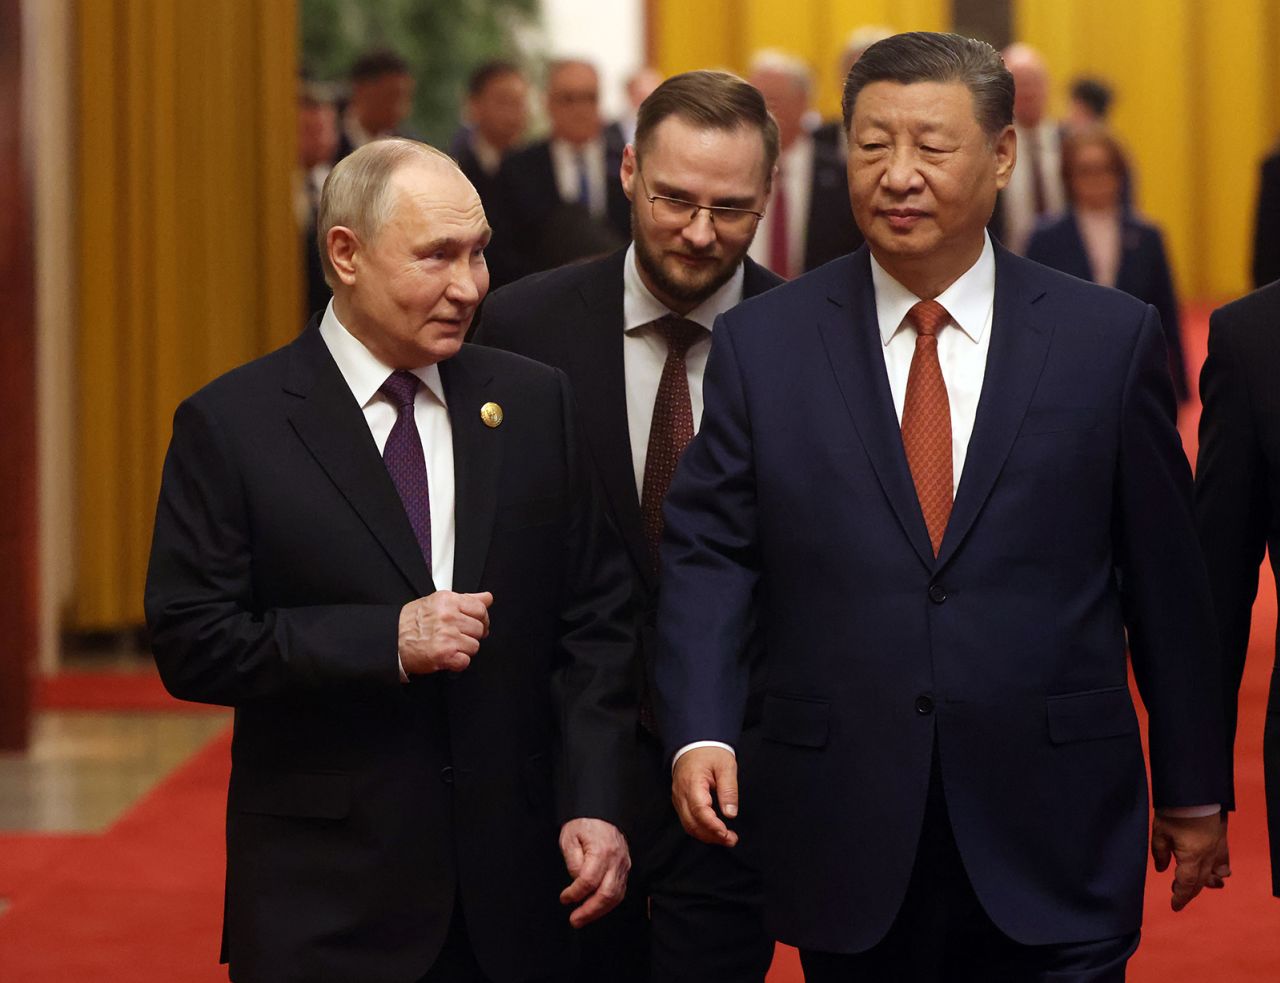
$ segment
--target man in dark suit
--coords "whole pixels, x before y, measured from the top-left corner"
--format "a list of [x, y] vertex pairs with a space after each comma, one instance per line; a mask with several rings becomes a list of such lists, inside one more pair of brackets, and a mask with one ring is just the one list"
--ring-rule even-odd
[[816, 139], [806, 130], [812, 84], [810, 71], [802, 61], [780, 51], [759, 52], [752, 61], [749, 80], [761, 92], [779, 127], [780, 153], [767, 212], [751, 249], [751, 257], [784, 278], [791, 278], [856, 249], [863, 241], [848, 207], [848, 190], [844, 149]]
[[641, 818], [632, 839], [636, 865], [624, 907], [586, 933], [582, 979], [590, 982], [763, 981], [772, 955], [772, 940], [763, 932], [758, 874], [744, 860], [687, 838], [670, 804], [670, 770], [650, 712], [652, 635], [658, 596], [656, 549], [661, 526], [660, 509], [675, 458], [696, 429], [701, 413], [702, 374], [711, 345], [710, 328], [718, 314], [782, 281], [744, 256], [767, 197], [778, 134], [756, 89], [728, 73], [701, 71], [675, 76], [658, 87], [639, 107], [634, 147], [628, 148], [622, 167], [623, 186], [632, 203], [633, 246], [607, 258], [530, 277], [496, 292], [486, 304], [476, 339], [562, 368], [571, 378], [593, 458], [603, 481], [613, 518], [628, 547], [635, 595], [645, 615], [641, 667], [635, 686], [642, 706], [636, 790]]
[[408, 136], [401, 128], [411, 113], [416, 84], [407, 61], [395, 52], [387, 49], [378, 49], [363, 54], [354, 62], [349, 74], [350, 93], [343, 112], [335, 163], [371, 141], [390, 136]]
[[1258, 195], [1255, 213], [1252, 273], [1254, 287], [1260, 287], [1280, 278], [1280, 149], [1267, 156], [1261, 165]]
[[[1237, 717], [1237, 701], [1249, 643], [1252, 607], [1257, 593], [1259, 566], [1268, 547], [1280, 584], [1280, 541], [1274, 536], [1280, 512], [1280, 399], [1275, 382], [1280, 376], [1280, 283], [1274, 282], [1216, 311], [1211, 315], [1207, 358], [1201, 374], [1200, 391], [1203, 404], [1196, 475], [1196, 501], [1201, 537], [1214, 595], [1222, 646], [1227, 748], [1233, 750]], [[1280, 898], [1280, 699], [1273, 683], [1264, 729], [1264, 765], [1273, 893]]]
[[454, 155], [463, 173], [476, 189], [487, 209], [493, 200], [497, 175], [503, 160], [523, 138], [529, 119], [529, 86], [523, 72], [512, 62], [497, 60], [483, 63], [469, 77], [466, 110], [468, 126]]
[[236, 983], [289, 981], [474, 983], [560, 979], [569, 933], [617, 904], [625, 886], [629, 852], [617, 825], [623, 806], [621, 764], [633, 752], [635, 717], [630, 685], [635, 642], [625, 562], [577, 443], [571, 395], [562, 374], [511, 355], [461, 344], [488, 281], [482, 252], [490, 233], [478, 197], [450, 159], [426, 145], [393, 138], [371, 144], [337, 165], [326, 184], [320, 218], [334, 300], [295, 343], [217, 379], [179, 406], [164, 471], [145, 601], [155, 655], [165, 685], [179, 698], [234, 706], [236, 715], [228, 809], [226, 900], [222, 957]]
[[606, 127], [599, 111], [599, 76], [593, 65], [576, 59], [555, 62], [548, 68], [546, 103], [551, 129], [550, 136], [506, 157], [499, 172], [492, 221], [500, 236], [490, 254], [495, 288], [532, 273], [585, 257], [602, 255], [623, 244], [629, 236], [629, 206], [618, 182], [623, 146], [617, 127]]
[[[1024, 261], [993, 245], [983, 229], [1015, 163], [1012, 79], [989, 44], [952, 35], [917, 33], [888, 38], [864, 52], [844, 88], [853, 205], [870, 248], [737, 307], [719, 319], [705, 381], [703, 427], [682, 459], [666, 503], [657, 674], [659, 722], [674, 760], [673, 795], [686, 828], [708, 843], [736, 844], [740, 753], [742, 838], [761, 856], [769, 928], [800, 949], [807, 979], [1118, 981], [1139, 939], [1149, 798], [1137, 722], [1127, 685], [1126, 640], [1148, 714], [1155, 806], [1152, 848], [1161, 869], [1178, 857], [1172, 904], [1180, 909], [1212, 878], [1226, 792], [1212, 606], [1191, 512], [1189, 472], [1173, 422], [1174, 404], [1155, 312], [1137, 301]], [[743, 725], [750, 678], [741, 654], [754, 620], [763, 633], [763, 709], [759, 727]]]

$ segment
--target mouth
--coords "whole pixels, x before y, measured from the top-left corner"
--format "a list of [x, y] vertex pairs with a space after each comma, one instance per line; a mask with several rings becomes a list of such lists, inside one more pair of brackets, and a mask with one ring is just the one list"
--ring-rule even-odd
[[716, 262], [716, 258], [711, 255], [700, 255], [674, 252], [669, 254], [681, 265], [691, 269], [700, 269], [712, 265]]
[[880, 209], [879, 213], [888, 223], [891, 229], [902, 231], [907, 231], [913, 228], [922, 220], [928, 217], [929, 213], [921, 209], [901, 207]]

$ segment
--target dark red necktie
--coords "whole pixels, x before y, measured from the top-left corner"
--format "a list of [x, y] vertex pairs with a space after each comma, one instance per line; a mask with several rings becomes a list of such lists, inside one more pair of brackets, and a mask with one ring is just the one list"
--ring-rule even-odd
[[953, 504], [953, 471], [951, 419], [947, 392], [938, 357], [937, 333], [950, 319], [948, 312], [936, 301], [919, 301], [906, 315], [916, 328], [917, 334], [915, 349], [909, 372], [902, 416], [901, 431], [906, 456], [935, 556], [939, 550]]
[[772, 202], [770, 207], [769, 248], [769, 268], [779, 276], [789, 279], [791, 275], [791, 268], [789, 252], [789, 231], [788, 208], [783, 174], [780, 167], [775, 177], [775, 184]]
[[679, 459], [694, 435], [692, 408], [685, 361], [689, 348], [708, 333], [700, 324], [672, 315], [653, 321], [653, 327], [666, 340], [668, 351], [657, 392], [646, 455], [641, 500], [641, 514], [644, 534], [654, 572], [658, 570], [658, 555], [663, 529], [662, 506]]
[[384, 461], [402, 502], [429, 571], [432, 566], [430, 501], [424, 453], [414, 414], [415, 395], [421, 381], [413, 373], [401, 370], [390, 375], [379, 389], [397, 406], [397, 418], [387, 439], [383, 452]]

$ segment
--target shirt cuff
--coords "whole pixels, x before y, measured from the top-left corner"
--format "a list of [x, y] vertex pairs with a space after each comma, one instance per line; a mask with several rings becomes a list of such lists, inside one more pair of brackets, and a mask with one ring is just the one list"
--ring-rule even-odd
[[399, 677], [401, 684], [407, 684], [410, 680], [403, 666], [403, 663], [398, 651], [397, 656]]
[[1220, 814], [1221, 804], [1207, 805], [1175, 807], [1161, 807], [1156, 809], [1157, 815], [1168, 818], [1201, 818]]
[[705, 747], [714, 747], [721, 748], [728, 751], [736, 757], [736, 754], [732, 746], [719, 741], [698, 741], [685, 745], [678, 750], [673, 757], [672, 764], [672, 768], [674, 771], [675, 764], [683, 754], [694, 749]]

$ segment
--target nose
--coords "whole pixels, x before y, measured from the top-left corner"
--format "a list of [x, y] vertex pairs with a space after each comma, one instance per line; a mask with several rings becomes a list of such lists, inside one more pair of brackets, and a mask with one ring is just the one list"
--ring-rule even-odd
[[[449, 284], [446, 292], [449, 299], [455, 303], [469, 305], [477, 304], [482, 296], [482, 289], [470, 256], [466, 256], [453, 265]], [[483, 259], [481, 269], [485, 270], [484, 278], [487, 282], [487, 267], [483, 267]]]
[[699, 248], [703, 248], [714, 242], [716, 238], [716, 233], [711, 214], [707, 209], [699, 209], [683, 230], [683, 237], [692, 245]]
[[886, 188], [896, 193], [907, 193], [918, 189], [921, 182], [920, 172], [916, 164], [914, 154], [906, 148], [898, 147], [893, 150], [881, 180]]

